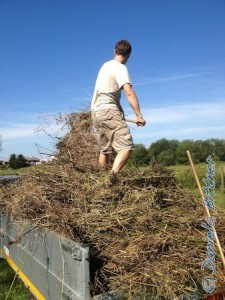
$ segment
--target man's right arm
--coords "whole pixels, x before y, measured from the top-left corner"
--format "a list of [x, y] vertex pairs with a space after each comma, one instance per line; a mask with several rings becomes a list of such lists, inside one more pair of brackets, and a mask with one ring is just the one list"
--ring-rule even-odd
[[144, 126], [146, 122], [143, 118], [141, 112], [138, 99], [135, 92], [132, 87], [131, 84], [127, 83], [123, 85], [123, 89], [126, 95], [127, 99], [131, 106], [135, 114], [136, 114], [137, 120], [136, 124], [139, 126]]

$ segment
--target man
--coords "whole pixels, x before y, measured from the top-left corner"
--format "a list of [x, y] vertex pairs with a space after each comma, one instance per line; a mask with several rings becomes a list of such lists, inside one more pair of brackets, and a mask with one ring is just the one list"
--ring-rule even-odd
[[138, 99], [135, 92], [132, 87], [130, 77], [127, 69], [125, 65], [129, 58], [132, 49], [130, 43], [125, 40], [121, 40], [115, 45], [114, 55], [114, 59], [107, 62], [101, 67], [97, 78], [91, 105], [93, 124], [97, 132], [97, 139], [100, 150], [99, 161], [100, 168], [106, 169], [109, 162], [109, 155], [113, 149], [116, 151], [117, 155], [113, 163], [112, 172], [117, 173], [125, 164], [131, 152], [134, 148], [133, 140], [125, 120], [123, 110], [120, 104], [121, 92], [124, 89], [127, 99], [136, 115], [136, 122], [137, 126], [144, 126], [146, 122], [143, 118], [141, 112]]

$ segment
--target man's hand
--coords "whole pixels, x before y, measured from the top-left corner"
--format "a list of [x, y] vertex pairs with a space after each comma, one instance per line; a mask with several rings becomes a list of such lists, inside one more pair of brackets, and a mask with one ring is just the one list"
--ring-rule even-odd
[[145, 126], [146, 122], [143, 118], [142, 116], [137, 116], [137, 118], [136, 122], [137, 126], [141, 127]]

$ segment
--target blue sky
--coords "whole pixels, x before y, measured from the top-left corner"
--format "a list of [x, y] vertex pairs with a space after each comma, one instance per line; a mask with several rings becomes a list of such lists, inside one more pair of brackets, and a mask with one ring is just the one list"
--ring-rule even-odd
[[[74, 112], [86, 108], [90, 102], [98, 70], [104, 62], [113, 58], [114, 45], [120, 39], [128, 39], [134, 48], [127, 64], [134, 88], [138, 96], [144, 116], [148, 123], [145, 128], [130, 127], [135, 143], [143, 143], [148, 147], [151, 143], [162, 138], [183, 140], [190, 139], [225, 138], [225, 42], [224, 38], [225, 26], [225, 0], [122, 0], [38, 0], [0, 0], [0, 133], [3, 143], [3, 149], [0, 153], [0, 157], [7, 157], [13, 153], [40, 157], [35, 143], [46, 149], [54, 149], [54, 141], [44, 132], [36, 133], [36, 129], [47, 122], [53, 131], [57, 128], [53, 121], [58, 114]], [[120, 100], [128, 118], [135, 118], [124, 95]]]

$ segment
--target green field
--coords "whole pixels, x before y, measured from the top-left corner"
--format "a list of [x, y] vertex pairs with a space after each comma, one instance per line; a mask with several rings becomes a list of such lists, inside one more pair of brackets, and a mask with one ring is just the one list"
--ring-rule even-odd
[[14, 170], [9, 168], [10, 167], [4, 166], [0, 166], [0, 176], [9, 175], [15, 175], [24, 174], [34, 169], [43, 170], [47, 169], [48, 167], [48, 165], [46, 164], [42, 164], [35, 166], [31, 166], [18, 169]]
[[[172, 168], [174, 172], [178, 182], [185, 188], [190, 189], [197, 198], [198, 196], [201, 202], [201, 196], [197, 187], [197, 185], [190, 165], [177, 165], [172, 167], [170, 168]], [[214, 197], [216, 207], [221, 207], [225, 209], [225, 189], [221, 187], [222, 181], [221, 176], [222, 170], [224, 170], [225, 168], [225, 162], [216, 162], [215, 167], [216, 174], [215, 175], [216, 186], [215, 191], [215, 199]], [[203, 188], [205, 184], [204, 185], [203, 179], [207, 177], [207, 163], [199, 163], [201, 164], [196, 164], [195, 168], [200, 182], [201, 187]], [[224, 177], [225, 175], [225, 171], [222, 176]]]
[[26, 289], [22, 281], [16, 276], [15, 277], [15, 272], [9, 267], [7, 262], [3, 259], [0, 259], [0, 300], [27, 300], [28, 298], [29, 293], [28, 289]]

